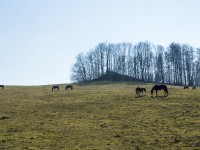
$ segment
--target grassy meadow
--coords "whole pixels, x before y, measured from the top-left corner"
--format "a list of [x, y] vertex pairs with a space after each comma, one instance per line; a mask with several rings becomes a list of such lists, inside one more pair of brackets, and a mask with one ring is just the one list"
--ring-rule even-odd
[[74, 84], [74, 90], [68, 91], [64, 90], [65, 85], [60, 85], [60, 91], [51, 92], [51, 86], [5, 86], [5, 90], [0, 90], [0, 149], [18, 150], [23, 149], [35, 150], [44, 149], [52, 150], [63, 149], [109, 149], [122, 150], [126, 149], [137, 150], [150, 149], [154, 150], [167, 149], [189, 149], [194, 150], [200, 149], [200, 89], [192, 90], [193, 89], [184, 90], [180, 87], [168, 86], [169, 92], [168, 98], [163, 96], [164, 92], [159, 90], [158, 97], [150, 97], [151, 84], [143, 85], [138, 85], [147, 87], [147, 93], [140, 97], [136, 97], [135, 90], [138, 84], [118, 83], [94, 83], [92, 84], [86, 84], [82, 85]]

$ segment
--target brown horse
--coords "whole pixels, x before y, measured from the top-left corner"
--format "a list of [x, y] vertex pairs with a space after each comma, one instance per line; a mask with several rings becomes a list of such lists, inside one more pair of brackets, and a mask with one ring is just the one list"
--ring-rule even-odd
[[192, 89], [196, 89], [196, 87], [194, 85]]
[[52, 91], [56, 89], [57, 90], [59, 90], [59, 86], [53, 86], [52, 89]]
[[65, 88], [65, 90], [70, 90], [68, 89], [73, 90], [73, 86], [71, 85], [67, 85]]
[[157, 96], [157, 91], [160, 90], [164, 90], [165, 94], [164, 96], [168, 96], [168, 89], [166, 85], [156, 85], [152, 88], [151, 93], [152, 98], [153, 96], [153, 92], [155, 89], [156, 93], [156, 98]]
[[184, 86], [184, 89], [189, 89], [189, 86]]
[[136, 93], [139, 97], [142, 92], [142, 95], [144, 90], [146, 93], [146, 88], [142, 88], [138, 87], [136, 89]]

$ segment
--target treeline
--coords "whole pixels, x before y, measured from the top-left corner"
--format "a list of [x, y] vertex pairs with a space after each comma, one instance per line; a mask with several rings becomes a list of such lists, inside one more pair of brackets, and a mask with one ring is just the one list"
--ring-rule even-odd
[[147, 41], [143, 42], [140, 42], [134, 45], [131, 43], [119, 43], [115, 44], [109, 43], [102, 43], [98, 44], [95, 48], [91, 50], [86, 54], [81, 53], [77, 56], [76, 61], [72, 68], [72, 74], [71, 79], [75, 82], [81, 82], [90, 81], [98, 78], [105, 74], [108, 71], [112, 71], [122, 75], [127, 75], [135, 78], [145, 82], [153, 82], [169, 84], [182, 85], [193, 85], [198, 86], [200, 83], [200, 48], [195, 48], [187, 44], [172, 43], [166, 48], [160, 45], [155, 46], [155, 45]]

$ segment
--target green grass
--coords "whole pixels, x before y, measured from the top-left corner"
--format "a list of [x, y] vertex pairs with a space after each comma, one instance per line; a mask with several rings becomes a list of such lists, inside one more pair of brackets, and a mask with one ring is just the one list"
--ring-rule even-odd
[[118, 149], [133, 149], [137, 150], [142, 149], [200, 149], [200, 89], [192, 90], [184, 90], [179, 87], [173, 87], [169, 86], [169, 97], [163, 97], [164, 92], [160, 91], [157, 97], [150, 97], [150, 90], [153, 85], [142, 85], [147, 87], [147, 92], [143, 96], [138, 98], [135, 94], [135, 89], [137, 85], [131, 84], [115, 83], [103, 84], [97, 84], [74, 85], [74, 91], [65, 91], [62, 85], [59, 92], [51, 92], [51, 86], [27, 87], [17, 87], [15, 86], [5, 87], [5, 90], [0, 90], [0, 149], [29, 149], [33, 150], [42, 149]]

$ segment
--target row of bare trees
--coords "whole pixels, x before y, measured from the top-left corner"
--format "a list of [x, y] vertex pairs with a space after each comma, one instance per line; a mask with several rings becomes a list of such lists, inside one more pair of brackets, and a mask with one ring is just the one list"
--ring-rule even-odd
[[73, 82], [81, 82], [88, 81], [99, 78], [102, 75], [106, 74], [107, 71], [113, 71], [119, 74], [123, 75], [127, 75], [135, 78], [145, 82], [153, 82], [170, 84], [183, 85], [193, 85], [198, 86], [200, 83], [200, 48], [194, 48], [187, 44], [172, 43], [166, 48], [160, 45], [157, 46], [147, 41], [143, 42], [140, 42], [134, 45], [131, 43], [119, 43], [115, 44], [109, 43], [102, 43], [98, 44], [95, 48], [91, 50], [86, 54], [81, 53], [77, 56], [76, 61], [72, 68], [72, 74], [71, 78]]

